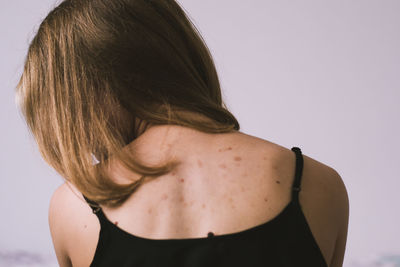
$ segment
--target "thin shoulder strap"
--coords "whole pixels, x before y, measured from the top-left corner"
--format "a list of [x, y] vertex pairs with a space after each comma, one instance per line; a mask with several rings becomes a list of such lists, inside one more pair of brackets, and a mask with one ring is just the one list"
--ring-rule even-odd
[[99, 204], [89, 199], [84, 195], [82, 193], [82, 195], [92, 210], [92, 211], [98, 218], [101, 224], [104, 222], [105, 217]]
[[87, 198], [86, 196], [82, 194], [82, 195], [86, 201], [88, 203], [94, 214], [96, 214], [101, 208], [97, 203]]
[[291, 151], [292, 150], [295, 153], [296, 157], [295, 177], [294, 180], [292, 190], [292, 201], [298, 202], [299, 198], [299, 193], [301, 189], [301, 182], [303, 167], [303, 158], [301, 150], [299, 147], [292, 147]]

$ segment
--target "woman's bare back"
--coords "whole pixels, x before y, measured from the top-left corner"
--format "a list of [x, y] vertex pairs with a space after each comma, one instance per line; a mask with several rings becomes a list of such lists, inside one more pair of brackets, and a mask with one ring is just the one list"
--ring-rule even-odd
[[[159, 137], [160, 131], [149, 131], [148, 135], [141, 139], [140, 153], [149, 161], [153, 163], [172, 155], [181, 160], [181, 164], [172, 172], [164, 176], [148, 180], [121, 206], [114, 209], [103, 207], [105, 215], [120, 228], [136, 236], [152, 239], [193, 238], [206, 237], [208, 232], [212, 232], [216, 235], [228, 234], [248, 229], [271, 220], [279, 214], [291, 200], [291, 191], [295, 170], [295, 154], [291, 150], [265, 140], [239, 132], [212, 135], [178, 127], [171, 130], [171, 138], [163, 139]], [[331, 202], [330, 184], [334, 183], [334, 170], [327, 166], [303, 154], [304, 164], [299, 200], [305, 217], [327, 263], [331, 263], [338, 229], [338, 223], [334, 209], [327, 209]], [[88, 266], [93, 258], [99, 235], [99, 222], [88, 206], [82, 199], [82, 195], [71, 186], [65, 184], [58, 190], [68, 204], [69, 220], [64, 223], [66, 231], [72, 233], [65, 238], [66, 250], [74, 266]], [[115, 167], [115, 179], [123, 182], [126, 174], [132, 179], [136, 176]]]

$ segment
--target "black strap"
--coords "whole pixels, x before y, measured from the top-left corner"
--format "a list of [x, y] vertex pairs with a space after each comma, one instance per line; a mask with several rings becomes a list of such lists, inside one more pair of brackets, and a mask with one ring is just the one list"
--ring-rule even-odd
[[82, 195], [91, 208], [93, 213], [97, 215], [100, 210], [101, 212], [101, 207], [95, 202], [89, 199], [84, 195], [82, 193]]
[[[99, 221], [101, 229], [106, 229], [107, 227], [107, 222], [108, 220], [102, 210], [102, 209], [99, 204], [89, 199], [84, 195], [82, 193], [82, 195], [86, 201], [89, 205], [92, 210], [92, 211], [97, 217]], [[106, 233], [101, 234], [104, 236], [105, 234]]]
[[293, 188], [292, 195], [292, 200], [294, 201], [298, 201], [298, 196], [301, 189], [301, 180], [303, 168], [303, 158], [301, 150], [299, 147], [292, 147], [291, 151], [295, 152], [296, 158], [295, 176], [293, 185], [292, 190]]

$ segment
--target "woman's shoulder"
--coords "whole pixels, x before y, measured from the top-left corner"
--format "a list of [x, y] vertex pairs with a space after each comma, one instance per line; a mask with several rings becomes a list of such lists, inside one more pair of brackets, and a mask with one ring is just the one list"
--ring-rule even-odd
[[[299, 196], [299, 201], [304, 215], [315, 239], [328, 263], [332, 263], [332, 266], [339, 266], [343, 260], [345, 250], [349, 218], [349, 200], [347, 190], [343, 179], [337, 170], [325, 163], [309, 155], [306, 149], [300, 145], [296, 145], [301, 149], [303, 161], [303, 167], [301, 175], [301, 190]], [[286, 177], [285, 187], [291, 187], [294, 181], [296, 161], [296, 155], [291, 149], [269, 141], [255, 137], [250, 137], [256, 148], [258, 146], [261, 153], [271, 154], [276, 159], [274, 163], [279, 172], [280, 177]], [[291, 190], [283, 191], [291, 193]]]
[[[86, 266], [81, 264], [76, 265], [76, 261], [85, 262], [87, 255], [94, 255], [96, 241], [100, 228], [96, 216], [93, 216], [91, 209], [84, 199], [81, 193], [70, 182], [65, 182], [58, 187], [54, 192], [51, 198], [49, 208], [49, 226], [55, 250], [59, 263], [63, 266]], [[76, 248], [79, 243], [79, 252]], [[74, 262], [70, 261], [74, 258]], [[87, 263], [87, 267], [91, 263]]]

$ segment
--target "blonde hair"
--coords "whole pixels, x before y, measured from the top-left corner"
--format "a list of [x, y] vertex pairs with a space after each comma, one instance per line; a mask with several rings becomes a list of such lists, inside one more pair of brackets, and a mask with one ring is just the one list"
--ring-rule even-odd
[[[220, 85], [213, 59], [201, 35], [182, 9], [175, 0], [64, 0], [50, 12], [41, 23], [29, 46], [22, 75], [16, 87], [16, 99], [30, 131], [37, 143], [42, 157], [63, 177], [90, 199], [104, 205], [119, 205], [136, 190], [146, 176], [156, 177], [169, 172], [176, 162], [170, 161], [158, 166], [146, 166], [130, 153], [125, 152], [122, 148], [137, 137], [136, 119], [155, 125], [172, 124], [188, 127], [209, 133], [222, 133], [240, 129], [239, 123], [222, 100]], [[102, 164], [112, 155], [128, 169], [143, 176], [129, 184], [118, 184], [110, 178], [105, 168], [93, 164], [93, 153]], [[209, 118], [211, 123], [206, 122], [201, 116]], [[201, 115], [194, 118], [190, 113]]]

